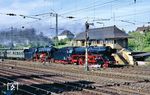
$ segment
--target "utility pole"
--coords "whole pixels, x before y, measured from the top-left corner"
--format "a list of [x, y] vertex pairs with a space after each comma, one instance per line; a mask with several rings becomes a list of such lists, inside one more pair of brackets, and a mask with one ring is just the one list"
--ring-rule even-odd
[[[58, 15], [59, 17], [58, 13], [51, 13], [49, 14], [56, 17], [56, 47], [58, 44]], [[76, 18], [72, 16], [67, 16], [69, 17], [65, 17], [71, 19]]]
[[56, 37], [58, 37], [58, 14], [56, 14]]
[[56, 12], [55, 16], [56, 14], [56, 47], [58, 44], [58, 14]]
[[13, 27], [11, 27], [11, 36], [10, 34], [11, 38], [11, 48], [15, 48], [14, 47], [13, 43], [14, 45], [13, 40]]
[[[56, 27], [55, 31], [56, 33], [55, 37], [56, 35], [55, 41], [57, 42], [55, 44], [57, 47], [58, 43], [58, 16], [61, 16], [59, 14], [54, 11], [54, 14], [53, 12], [47, 13], [45, 13], [34, 15], [35, 16], [47, 15], [48, 13], [51, 17], [55, 17], [56, 19], [55, 18], [56, 24], [55, 29]], [[72, 16], [67, 16], [69, 17], [65, 17], [71, 19], [76, 18]], [[40, 18], [36, 18], [34, 17], [35, 20], [36, 19], [42, 20]], [[15, 15], [13, 14], [8, 14], [11, 15]], [[29, 16], [25, 16], [28, 17], [29, 17]], [[22, 16], [21, 14], [20, 16]], [[31, 17], [30, 17], [30, 18], [31, 18]], [[32, 17], [32, 18], [33, 18], [33, 17]]]

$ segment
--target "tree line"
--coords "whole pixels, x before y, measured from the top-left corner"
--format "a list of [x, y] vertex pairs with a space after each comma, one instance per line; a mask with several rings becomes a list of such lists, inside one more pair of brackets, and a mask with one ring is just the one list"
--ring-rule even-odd
[[128, 43], [129, 49], [134, 50], [132, 51], [137, 51], [150, 52], [150, 31], [148, 31], [150, 30], [146, 31], [143, 33], [132, 31], [134, 32], [129, 32], [129, 36], [132, 38], [129, 38]]

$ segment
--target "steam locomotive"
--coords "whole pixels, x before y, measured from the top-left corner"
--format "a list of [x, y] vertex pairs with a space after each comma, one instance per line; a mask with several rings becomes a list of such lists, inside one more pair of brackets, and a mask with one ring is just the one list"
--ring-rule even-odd
[[[64, 47], [59, 49], [54, 47], [38, 47], [38, 48], [20, 49], [0, 49], [0, 57], [3, 59], [16, 59], [37, 61], [42, 62], [42, 63], [45, 62], [62, 63], [65, 64], [74, 64], [83, 65], [85, 62], [85, 47]], [[91, 64], [100, 64], [107, 65], [114, 64], [115, 62], [114, 58], [110, 55], [116, 51], [111, 48], [112, 47], [106, 46], [92, 46], [88, 47], [88, 63]]]

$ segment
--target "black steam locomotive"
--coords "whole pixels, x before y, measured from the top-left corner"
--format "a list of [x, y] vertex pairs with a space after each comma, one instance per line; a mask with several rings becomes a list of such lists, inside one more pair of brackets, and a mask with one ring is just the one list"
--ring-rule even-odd
[[[84, 61], [86, 59], [84, 58], [83, 57], [85, 54], [85, 47], [64, 47], [59, 49], [54, 47], [39, 47], [37, 48], [21, 49], [0, 49], [0, 57], [3, 59], [19, 59], [28, 60], [44, 62], [51, 62], [66, 63], [70, 63], [74, 62], [74, 57], [72, 56], [76, 56], [78, 59], [82, 59], [79, 57], [83, 56], [82, 57]], [[98, 55], [102, 56], [102, 58], [108, 61], [114, 61], [113, 57], [110, 55], [115, 52], [111, 47], [107, 46], [106, 47], [102, 46], [91, 46], [89, 47], [88, 48], [88, 54], [90, 57], [94, 57]], [[93, 62], [96, 60], [94, 59], [93, 58], [91, 62]]]

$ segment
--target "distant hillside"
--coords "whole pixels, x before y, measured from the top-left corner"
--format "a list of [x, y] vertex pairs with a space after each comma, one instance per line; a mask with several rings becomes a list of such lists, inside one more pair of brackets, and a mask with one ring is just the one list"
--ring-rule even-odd
[[13, 46], [11, 45], [16, 46], [33, 46], [31, 47], [38, 46], [43, 46], [52, 44], [51, 38], [50, 40], [48, 37], [44, 36], [42, 32], [39, 34], [36, 33], [35, 29], [31, 28], [32, 29], [24, 29], [22, 30], [18, 29], [14, 29], [7, 31], [0, 31], [0, 44], [4, 46]]

